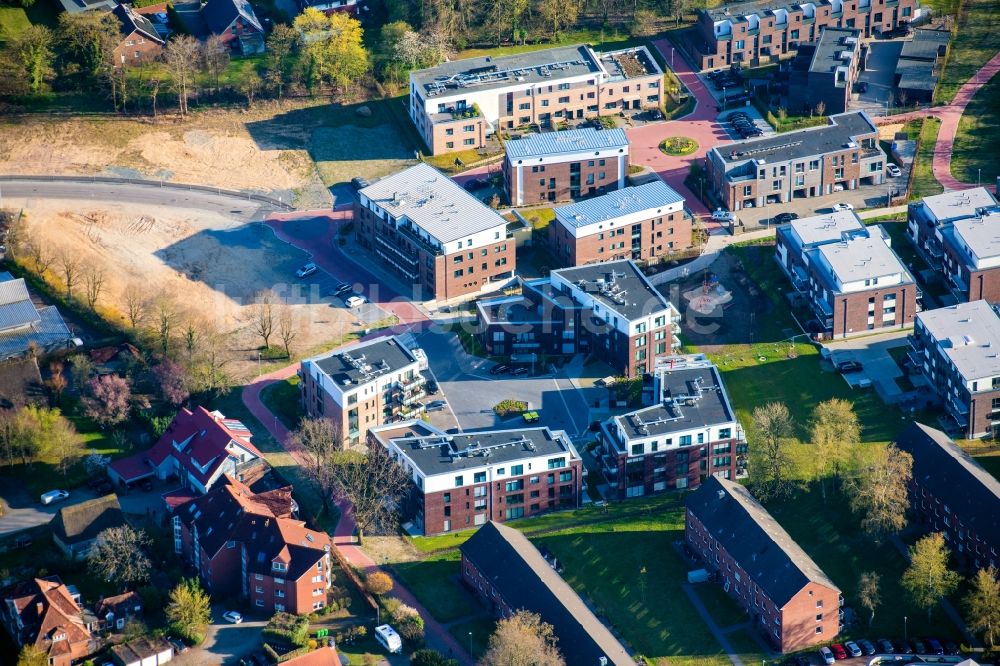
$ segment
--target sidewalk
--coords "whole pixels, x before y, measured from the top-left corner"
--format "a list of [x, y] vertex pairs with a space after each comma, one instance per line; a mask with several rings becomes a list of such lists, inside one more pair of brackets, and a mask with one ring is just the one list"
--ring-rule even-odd
[[702, 602], [689, 583], [684, 583], [682, 587], [686, 595], [724, 651], [734, 666], [744, 666], [743, 662], [730, 643], [725, 635], [715, 622]]
[[648, 279], [656, 287], [672, 281], [685, 278], [691, 274], [709, 268], [715, 261], [726, 247], [733, 244], [769, 238], [774, 236], [774, 226], [735, 236], [728, 234], [720, 234], [710, 235], [699, 256], [690, 262], [667, 270], [652, 276]]

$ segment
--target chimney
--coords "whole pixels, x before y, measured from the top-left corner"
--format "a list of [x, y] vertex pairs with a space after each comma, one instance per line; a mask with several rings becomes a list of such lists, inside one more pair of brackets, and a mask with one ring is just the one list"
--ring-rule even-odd
[[720, 489], [717, 492], [719, 500], [723, 500], [725, 497], [725, 491]]
[[44, 615], [45, 603], [40, 601], [36, 603], [36, 615], [40, 618]]

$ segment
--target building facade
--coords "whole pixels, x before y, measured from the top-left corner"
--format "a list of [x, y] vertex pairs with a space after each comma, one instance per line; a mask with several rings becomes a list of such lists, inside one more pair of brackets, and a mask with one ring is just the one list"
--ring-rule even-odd
[[112, 60], [115, 67], [132, 66], [147, 63], [158, 57], [162, 52], [165, 45], [164, 39], [159, 35], [151, 21], [145, 16], [133, 10], [130, 5], [118, 4], [112, 12], [118, 20], [120, 26], [121, 40], [114, 50]]
[[802, 44], [816, 41], [824, 27], [858, 29], [865, 38], [877, 36], [910, 22], [917, 14], [920, 0], [822, 0], [816, 3], [786, 4], [762, 1], [727, 4], [711, 9], [699, 10], [695, 34], [690, 43], [696, 65], [703, 69], [723, 68], [735, 63], [753, 67], [777, 61], [796, 51]]
[[728, 479], [743, 478], [747, 472], [747, 445], [744, 432], [730, 404], [718, 368], [703, 355], [659, 357], [652, 375], [652, 399], [649, 406], [611, 419], [603, 423], [598, 435], [600, 443], [597, 453], [606, 481], [619, 499], [642, 496], [665, 491], [697, 488], [706, 476], [717, 476]]
[[861, 186], [882, 184], [885, 178], [886, 155], [879, 146], [877, 128], [864, 111], [858, 111], [830, 116], [828, 125], [784, 133], [775, 136], [732, 143], [713, 147], [706, 155], [707, 175], [714, 194], [721, 204], [732, 211], [786, 203], [794, 199], [808, 198], [832, 194], [837, 191], [854, 190]]
[[579, 508], [583, 490], [583, 465], [579, 455], [566, 433], [545, 428], [523, 428], [447, 434], [424, 422], [406, 422], [369, 430], [369, 446], [383, 446], [412, 479], [412, 485], [407, 510], [415, 527], [426, 536], [471, 528], [491, 521], [502, 522], [560, 509]]
[[538, 354], [570, 356], [580, 353], [597, 355], [626, 376], [637, 377], [652, 370], [656, 356], [670, 353], [681, 344], [678, 338], [680, 315], [676, 308], [654, 287], [630, 259], [552, 270], [548, 278], [523, 282], [521, 295], [483, 299], [477, 302], [475, 332], [488, 354], [524, 360], [537, 358]]
[[201, 8], [200, 13], [209, 32], [220, 37], [227, 46], [243, 55], [249, 55], [263, 52], [265, 31], [249, 0], [208, 0]]
[[624, 130], [586, 128], [532, 135], [506, 142], [503, 166], [504, 183], [511, 205], [518, 206], [545, 201], [554, 202], [601, 194], [625, 187], [629, 166], [629, 142]]
[[795, 57], [790, 64], [789, 74], [788, 108], [794, 112], [809, 115], [816, 113], [820, 115], [845, 113], [861, 67], [861, 47], [860, 30], [834, 27], [820, 28], [819, 38], [814, 42], [801, 45]]
[[241, 598], [259, 613], [268, 614], [282, 611], [297, 614], [312, 613], [325, 607], [332, 580], [329, 537], [323, 533], [308, 529], [303, 522], [292, 517], [295, 506], [288, 487], [258, 494], [228, 476], [227, 481], [206, 494], [178, 506], [173, 515], [174, 550], [199, 577], [206, 589], [216, 598]]
[[334, 423], [346, 443], [353, 445], [363, 442], [369, 429], [395, 420], [418, 417], [424, 408], [420, 401], [426, 394], [424, 376], [420, 373], [422, 362], [413, 351], [405, 347], [398, 337], [384, 336], [322, 355], [303, 360], [299, 370], [301, 398], [304, 412], [312, 418], [327, 418]]
[[584, 44], [497, 57], [488, 56], [445, 62], [436, 67], [410, 72], [409, 115], [433, 155], [483, 147], [488, 137], [497, 131], [509, 131], [533, 125], [553, 128], [560, 122], [616, 114], [626, 111], [661, 107], [663, 102], [662, 71], [645, 46], [600, 54]]
[[515, 243], [504, 218], [431, 166], [420, 163], [360, 189], [354, 205], [355, 237], [358, 243], [386, 267], [406, 282], [414, 285], [414, 299], [449, 300], [500, 288], [513, 279], [516, 263]]
[[907, 232], [920, 254], [932, 268], [940, 272], [946, 286], [958, 301], [986, 300], [993, 304], [1000, 303], [1000, 204], [984, 186], [927, 197], [909, 205]]
[[686, 513], [685, 536], [687, 543], [709, 569], [718, 573], [724, 590], [750, 615], [753, 626], [783, 653], [798, 651], [832, 641], [840, 631], [840, 609], [843, 602], [840, 590], [743, 485], [717, 477], [710, 477], [699, 489], [685, 498]]
[[63, 584], [57, 575], [16, 583], [0, 591], [0, 620], [18, 648], [33, 644], [45, 655], [50, 666], [69, 666], [100, 650], [101, 643], [94, 634], [99, 628], [98, 619], [83, 608], [79, 592], [74, 587]]
[[996, 351], [1000, 346], [1000, 317], [992, 306], [983, 299], [918, 313], [910, 341], [912, 349], [908, 357], [926, 389], [923, 394], [941, 407], [965, 439], [1000, 435], [1000, 363]]
[[811, 308], [823, 330], [823, 338], [843, 338], [876, 330], [911, 327], [918, 310], [918, 290], [911, 275], [890, 246], [891, 238], [880, 225], [865, 226], [852, 211], [839, 211], [833, 213], [799, 219], [776, 229], [776, 259], [796, 290]]
[[658, 180], [641, 185], [628, 187], [587, 201], [554, 208], [555, 219], [549, 224], [550, 244], [555, 254], [564, 265], [572, 266], [626, 259], [637, 261], [656, 260], [692, 246], [692, 219], [685, 209], [684, 198], [662, 181]]

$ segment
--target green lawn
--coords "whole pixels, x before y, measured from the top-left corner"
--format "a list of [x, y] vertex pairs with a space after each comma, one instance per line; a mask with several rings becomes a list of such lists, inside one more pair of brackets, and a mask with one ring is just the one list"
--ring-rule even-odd
[[962, 8], [955, 34], [941, 79], [935, 92], [935, 101], [945, 103], [952, 100], [960, 87], [1000, 50], [1000, 42], [995, 38], [1000, 27], [1000, 0], [933, 0], [931, 5], [942, 4], [946, 13], [954, 13], [954, 6], [960, 2]]
[[31, 23], [24, 9], [20, 7], [16, 7], [0, 6], [0, 43], [4, 43], [12, 40], [16, 38], [25, 30], [30, 27]]
[[934, 177], [932, 162], [937, 138], [941, 122], [936, 119], [929, 118], [924, 121], [919, 137], [919, 144], [918, 151], [913, 164], [912, 185], [910, 195], [910, 201], [921, 199], [924, 197], [943, 193], [943, 188]]
[[750, 618], [718, 584], [712, 583], [705, 583], [693, 586], [696, 594], [709, 611], [714, 620], [720, 628], [725, 628], [730, 626], [747, 622]]
[[952, 175], [963, 182], [970, 183], [980, 182], [985, 185], [992, 185], [1000, 174], [1000, 167], [995, 156], [1000, 154], [1000, 114], [996, 113], [1000, 106], [1000, 76], [994, 76], [977, 94], [970, 102], [960, 120], [952, 152]]
[[442, 553], [434, 554], [420, 561], [395, 563], [391, 565], [392, 569], [402, 580], [404, 584], [439, 622], [448, 623], [479, 612], [480, 607], [476, 600], [461, 584], [460, 552], [455, 549]]
[[522, 45], [507, 45], [497, 48], [470, 48], [459, 52], [455, 58], [459, 59], [486, 56], [504, 56], [556, 47], [556, 46], [583, 43], [589, 44], [599, 51], [622, 49], [645, 44], [645, 39], [631, 37], [625, 29], [607, 28], [584, 28], [564, 32], [557, 41], [546, 40]]
[[300, 381], [297, 375], [266, 387], [261, 393], [261, 400], [278, 418], [290, 431], [297, 428], [302, 415], [299, 386]]
[[481, 658], [489, 644], [489, 639], [496, 627], [496, 622], [484, 616], [456, 623], [448, 627], [449, 632], [462, 647], [468, 651], [471, 639], [471, 655], [476, 659]]

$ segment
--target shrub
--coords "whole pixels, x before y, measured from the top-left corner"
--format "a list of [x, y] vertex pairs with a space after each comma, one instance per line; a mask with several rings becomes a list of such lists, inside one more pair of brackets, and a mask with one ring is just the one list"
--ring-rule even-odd
[[423, 646], [425, 631], [423, 619], [417, 614], [415, 614], [397, 622], [396, 628], [402, 639], [412, 646]]
[[494, 410], [497, 415], [501, 417], [509, 416], [522, 413], [527, 410], [528, 406], [526, 402], [513, 399], [505, 399], [494, 406]]
[[309, 639], [308, 635], [309, 623], [308, 618], [284, 612], [279, 612], [274, 615], [262, 631], [262, 638], [266, 643], [269, 638], [286, 642], [299, 647], [306, 646]]
[[378, 596], [382, 596], [393, 590], [393, 582], [390, 576], [385, 573], [380, 571], [376, 571], [368, 575], [365, 582], [367, 590], [372, 594]]
[[411, 656], [411, 666], [459, 666], [456, 660], [447, 658], [433, 649], [425, 648], [415, 651]]

